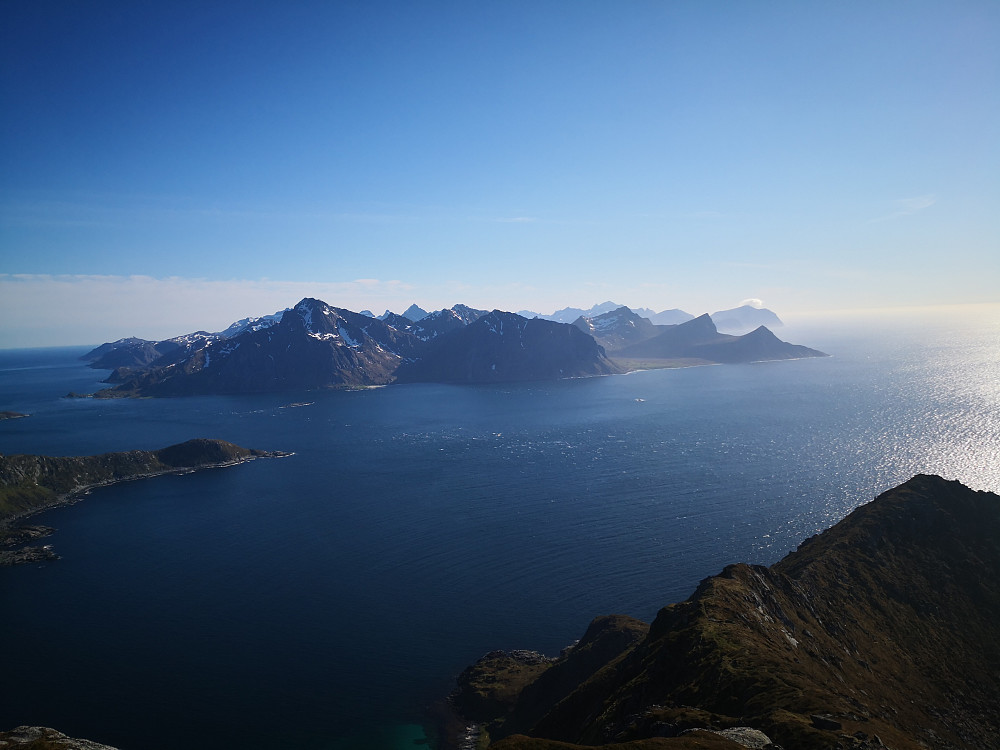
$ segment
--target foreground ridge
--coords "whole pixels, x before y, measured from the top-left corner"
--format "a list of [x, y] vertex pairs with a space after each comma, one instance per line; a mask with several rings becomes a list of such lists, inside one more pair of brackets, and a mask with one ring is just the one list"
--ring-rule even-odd
[[116, 748], [103, 744], [83, 739], [71, 738], [62, 733], [48, 727], [26, 726], [20, 726], [8, 731], [0, 731], [0, 747], [13, 749], [22, 748], [26, 750], [116, 750]]
[[934, 476], [919, 475], [860, 508], [771, 567], [736, 564], [703, 581], [689, 600], [663, 608], [649, 627], [628, 618], [597, 618], [581, 641], [557, 659], [520, 667], [517, 656], [493, 652], [461, 675], [454, 703], [470, 720], [483, 722], [499, 750], [558, 748], [626, 743], [629, 748], [676, 747], [768, 747], [767, 741], [789, 749], [879, 748], [952, 750], [996, 747], [1000, 726], [1000, 497]]

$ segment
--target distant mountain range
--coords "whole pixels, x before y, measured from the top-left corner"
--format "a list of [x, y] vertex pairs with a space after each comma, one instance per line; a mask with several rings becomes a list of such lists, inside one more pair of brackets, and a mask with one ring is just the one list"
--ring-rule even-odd
[[[771, 327], [779, 327], [783, 325], [779, 317], [771, 310], [744, 305], [733, 309], [718, 311], [710, 316], [719, 331], [731, 333], [744, 333], [763, 325]], [[588, 310], [569, 307], [557, 311], [549, 315], [545, 315], [522, 309], [518, 314], [530, 318], [536, 317], [559, 322], [571, 323], [581, 318], [594, 318], [626, 306], [608, 301], [593, 306]], [[697, 316], [676, 308], [657, 312], [647, 308], [626, 308], [657, 325], [676, 325], [693, 319]]]
[[[662, 360], [683, 361], [692, 364], [715, 363], [734, 363], [824, 356], [822, 352], [802, 346], [790, 344], [780, 340], [766, 327], [761, 325], [745, 335], [737, 336], [720, 333], [713, 316], [706, 314], [676, 325], [657, 325], [624, 307], [593, 317], [579, 317], [573, 324], [593, 336], [616, 359]], [[731, 320], [749, 320], [753, 317], [743, 311], [770, 312], [748, 307], [732, 312]]]
[[578, 315], [573, 324], [494, 310], [490, 312], [460, 305], [430, 313], [411, 305], [409, 315], [357, 313], [308, 298], [275, 315], [244, 319], [215, 334], [201, 331], [161, 341], [127, 338], [99, 346], [84, 356], [96, 368], [113, 370], [106, 381], [114, 386], [94, 394], [99, 397], [146, 396], [175, 396], [216, 393], [244, 393], [345, 386], [357, 387], [409, 382], [482, 383], [528, 381], [613, 374], [636, 368], [743, 362], [821, 356], [822, 352], [781, 342], [763, 326], [744, 336], [720, 334], [708, 314], [673, 325], [658, 325], [622, 306], [591, 317]]

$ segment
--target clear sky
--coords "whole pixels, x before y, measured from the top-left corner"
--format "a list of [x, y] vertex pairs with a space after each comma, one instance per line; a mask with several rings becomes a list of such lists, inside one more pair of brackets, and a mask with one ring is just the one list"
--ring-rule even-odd
[[312, 295], [347, 309], [437, 309], [461, 302], [477, 307], [543, 312], [611, 300], [636, 307], [711, 312], [757, 297], [783, 317], [861, 307], [1000, 302], [1000, 4], [995, 0], [802, 2], [683, 0], [380, 2], [99, 2], [33, 0], [0, 6], [0, 347], [92, 343], [130, 335], [158, 339], [196, 329], [218, 330], [239, 317], [269, 313]]

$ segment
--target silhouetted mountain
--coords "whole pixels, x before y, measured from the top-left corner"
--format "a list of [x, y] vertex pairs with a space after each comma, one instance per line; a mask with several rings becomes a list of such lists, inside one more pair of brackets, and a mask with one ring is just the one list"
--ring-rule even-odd
[[649, 317], [650, 321], [657, 325], [677, 325], [692, 320], [695, 316], [682, 310], [676, 309], [665, 310], [647, 317]]
[[550, 315], [540, 315], [538, 317], [548, 320], [565, 323], [571, 323], [580, 317], [595, 317], [604, 313], [612, 311], [621, 307], [619, 304], [609, 301], [603, 303], [597, 304], [587, 310], [577, 308], [569, 307], [558, 310]]
[[534, 659], [534, 667], [517, 669], [495, 652], [462, 678], [456, 704], [470, 719], [488, 722], [491, 738], [513, 735], [492, 745], [498, 750], [544, 750], [629, 742], [628, 748], [738, 748], [719, 737], [755, 737], [762, 748], [766, 739], [795, 750], [878, 750], [979, 750], [996, 747], [1000, 726], [1000, 497], [933, 476], [918, 476], [857, 510], [770, 568], [737, 563], [701, 583], [689, 600], [662, 608], [647, 632], [631, 618], [599, 618], [582, 641], [557, 659]]
[[805, 347], [782, 342], [763, 326], [744, 336], [735, 336], [719, 333], [711, 317], [706, 313], [692, 320], [675, 326], [656, 327], [660, 330], [655, 336], [622, 347], [611, 352], [613, 357], [627, 359], [671, 360], [680, 363], [736, 363], [826, 356], [823, 352]]
[[733, 333], [750, 331], [761, 326], [777, 327], [784, 325], [775, 313], [765, 308], [757, 308], [747, 305], [732, 309], [716, 312], [711, 315], [713, 321], [719, 330]]

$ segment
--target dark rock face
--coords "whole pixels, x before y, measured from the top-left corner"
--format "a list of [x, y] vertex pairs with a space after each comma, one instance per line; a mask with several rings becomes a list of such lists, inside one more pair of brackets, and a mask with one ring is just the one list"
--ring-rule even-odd
[[542, 380], [610, 374], [621, 371], [607, 356], [594, 339], [573, 326], [540, 319], [527, 319], [515, 314], [495, 310], [469, 325], [433, 339], [420, 353], [420, 358], [401, 367], [397, 373], [398, 382], [484, 383]]
[[[870, 748], [967, 750], [995, 747], [1000, 728], [1000, 532], [1000, 497], [931, 476], [918, 476], [865, 505], [770, 568], [737, 564], [702, 582], [689, 600], [662, 608], [647, 634], [583, 678], [545, 698], [545, 714], [527, 728], [511, 724], [513, 730], [528, 734], [497, 743], [498, 749], [554, 747], [553, 741], [585, 745], [632, 741], [637, 749], [656, 738], [656, 747], [684, 747], [691, 737], [680, 732], [698, 727], [719, 731], [745, 725], [762, 732], [784, 747], [805, 749]], [[513, 711], [493, 722], [502, 728], [536, 685], [565, 662], [563, 656], [520, 692]]]

